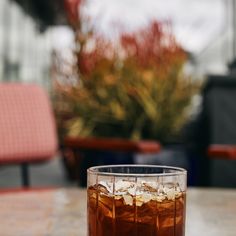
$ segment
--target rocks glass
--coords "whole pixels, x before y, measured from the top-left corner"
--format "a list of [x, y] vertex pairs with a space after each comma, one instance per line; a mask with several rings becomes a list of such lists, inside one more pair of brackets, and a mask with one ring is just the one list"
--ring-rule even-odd
[[112, 165], [110, 166], [102, 166], [92, 167], [88, 169], [88, 226], [88, 236], [185, 236], [185, 231], [186, 192], [186, 179], [187, 173], [185, 169], [165, 166], [145, 165]]

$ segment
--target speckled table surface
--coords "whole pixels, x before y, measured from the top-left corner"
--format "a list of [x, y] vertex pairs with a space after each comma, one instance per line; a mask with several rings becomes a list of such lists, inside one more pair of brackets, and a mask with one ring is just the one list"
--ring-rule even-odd
[[[71, 188], [63, 189], [38, 190], [0, 193], [0, 236], [86, 236], [86, 189]], [[186, 236], [236, 236], [236, 190], [216, 189], [207, 189], [189, 188], [187, 195], [187, 211]]]

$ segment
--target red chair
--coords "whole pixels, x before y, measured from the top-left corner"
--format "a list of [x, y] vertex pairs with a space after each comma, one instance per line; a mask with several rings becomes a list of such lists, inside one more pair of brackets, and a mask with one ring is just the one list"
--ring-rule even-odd
[[[117, 138], [94, 138], [90, 137], [86, 138], [76, 137], [72, 137], [66, 136], [64, 140], [62, 151], [64, 157], [65, 165], [67, 168], [68, 175], [72, 179], [74, 179], [78, 181], [79, 186], [85, 187], [87, 182], [86, 171], [89, 166], [94, 165], [99, 165], [102, 163], [97, 164], [96, 162], [99, 158], [98, 152], [102, 151], [123, 154], [120, 157], [125, 154], [130, 154], [126, 158], [130, 165], [133, 161], [128, 158], [132, 156], [133, 160], [133, 155], [138, 153], [140, 154], [157, 153], [161, 150], [161, 146], [159, 142], [155, 141], [145, 141], [143, 140], [139, 141], [135, 141]], [[89, 154], [85, 152], [90, 150]]]
[[29, 186], [28, 165], [30, 163], [35, 163], [47, 161], [55, 156], [57, 149], [57, 139], [55, 123], [49, 100], [43, 89], [35, 85], [29, 85], [17, 83], [2, 83], [0, 86], [0, 165], [21, 164], [22, 183], [25, 187]]

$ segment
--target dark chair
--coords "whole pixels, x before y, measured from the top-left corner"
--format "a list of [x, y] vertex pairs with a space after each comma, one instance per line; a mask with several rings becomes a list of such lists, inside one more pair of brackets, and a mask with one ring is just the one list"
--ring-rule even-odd
[[[195, 125], [195, 140], [196, 148], [199, 152], [199, 180], [198, 185], [208, 186], [211, 185], [211, 178], [213, 167], [213, 165], [221, 160], [236, 160], [236, 76], [232, 75], [228, 75], [226, 76], [209, 76], [207, 81], [203, 89], [202, 94], [203, 100], [201, 113], [199, 115]], [[227, 170], [223, 171], [227, 173]], [[220, 175], [224, 172], [218, 174]]]

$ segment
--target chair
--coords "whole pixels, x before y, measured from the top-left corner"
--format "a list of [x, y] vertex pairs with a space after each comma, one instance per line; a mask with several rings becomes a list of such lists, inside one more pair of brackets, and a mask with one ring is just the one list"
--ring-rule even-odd
[[[87, 180], [87, 168], [94, 165], [115, 164], [134, 164], [133, 160], [134, 154], [146, 154], [157, 153], [161, 150], [161, 146], [159, 142], [155, 141], [149, 141], [145, 140], [135, 141], [117, 138], [94, 138], [90, 137], [86, 138], [76, 137], [71, 137], [67, 136], [64, 138], [62, 152], [64, 155], [65, 159], [70, 159], [73, 163], [73, 168], [68, 167], [66, 168], [70, 168], [69, 172], [73, 172], [71, 178], [78, 181], [79, 186], [85, 187]], [[69, 164], [65, 163], [67, 165]]]
[[0, 165], [6, 165], [17, 164], [21, 165], [22, 185], [27, 188], [30, 184], [28, 173], [28, 163], [40, 163], [49, 160], [55, 156], [57, 148], [57, 139], [55, 123], [49, 100], [46, 94], [42, 88], [36, 85], [32, 85], [19, 83], [1, 83], [0, 86]]
[[202, 154], [200, 158], [201, 175], [200, 176], [200, 185], [211, 185], [211, 180], [212, 168], [213, 164], [220, 163], [225, 159], [230, 166], [234, 163], [230, 160], [236, 160], [236, 108], [235, 104], [236, 94], [236, 76], [232, 74], [225, 76], [209, 76], [202, 92], [203, 101], [200, 124], [198, 128], [202, 134], [201, 139]]

